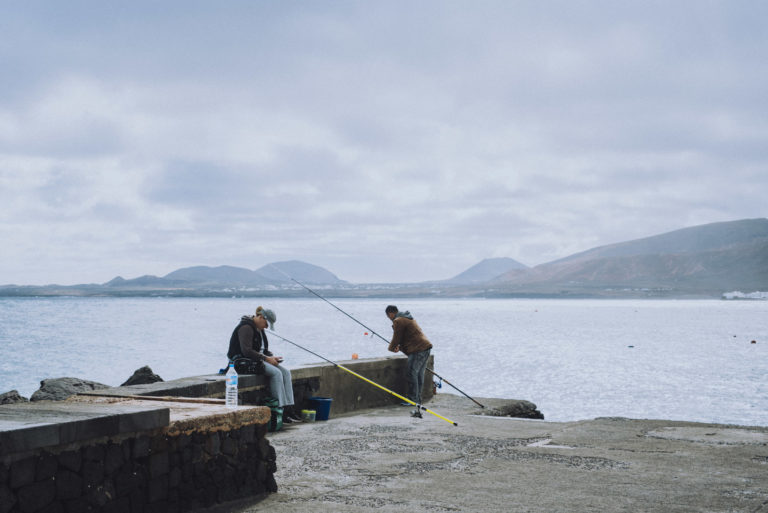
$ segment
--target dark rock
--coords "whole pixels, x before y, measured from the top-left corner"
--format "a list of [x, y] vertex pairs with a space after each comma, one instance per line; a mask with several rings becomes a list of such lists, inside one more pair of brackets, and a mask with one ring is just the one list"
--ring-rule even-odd
[[105, 446], [102, 444], [98, 444], [96, 445], [91, 445], [87, 446], [82, 449], [83, 455], [84, 460], [88, 461], [103, 462], [105, 457]]
[[105, 473], [108, 475], [112, 474], [118, 470], [124, 463], [122, 450], [120, 445], [112, 443], [106, 446], [105, 465]]
[[56, 486], [54, 480], [50, 479], [48, 480], [32, 484], [22, 487], [18, 492], [18, 498], [19, 506], [21, 511], [37, 511], [43, 508], [53, 502], [56, 496]]
[[238, 449], [237, 441], [230, 437], [226, 437], [222, 440], [221, 447], [221, 452], [228, 456], [235, 456], [237, 453], [237, 447]]
[[182, 472], [178, 467], [174, 467], [169, 474], [169, 488], [177, 488], [182, 481], [183, 475], [182, 477]]
[[78, 513], [90, 511], [95, 511], [91, 506], [89, 506], [85, 497], [80, 497], [66, 502], [66, 513]]
[[37, 513], [66, 513], [64, 507], [60, 502], [55, 501], [46, 506]]
[[126, 386], [155, 383], [164, 381], [159, 375], [155, 374], [149, 366], [143, 366], [135, 371], [132, 376], [120, 386]]
[[111, 501], [101, 510], [105, 513], [131, 513], [130, 499], [128, 497], [124, 497]]
[[73, 395], [83, 392], [91, 391], [110, 387], [107, 385], [78, 378], [66, 377], [56, 378], [43, 380], [39, 389], [31, 396], [30, 401], [52, 400], [57, 401], [64, 400]]
[[134, 459], [138, 459], [143, 458], [148, 456], [150, 452], [150, 444], [151, 440], [146, 436], [139, 436], [133, 440], [132, 457]]
[[0, 513], [7, 513], [12, 510], [16, 502], [15, 496], [10, 488], [4, 484], [0, 484]]
[[104, 479], [104, 464], [100, 461], [85, 461], [83, 464], [83, 470], [82, 474], [84, 487], [94, 488], [102, 483]]
[[67, 501], [79, 498], [81, 496], [82, 480], [77, 474], [68, 470], [61, 470], [56, 476], [57, 498], [62, 501]]
[[220, 452], [221, 444], [221, 440], [218, 432], [212, 432], [207, 438], [205, 444], [205, 451], [211, 456], [217, 456]]
[[144, 483], [145, 475], [140, 467], [136, 466], [136, 467], [126, 469], [117, 474], [115, 478], [116, 494], [120, 497], [130, 496], [134, 492], [141, 489]]
[[116, 496], [116, 492], [113, 484], [109, 481], [106, 481], [102, 484], [91, 487], [87, 497], [89, 504], [95, 507], [98, 511], [104, 511], [104, 506], [110, 503]]
[[57, 459], [55, 455], [46, 452], [41, 454], [36, 464], [36, 472], [35, 481], [43, 481], [51, 478], [55, 475], [58, 465]]
[[10, 466], [10, 485], [12, 489], [16, 489], [34, 482], [35, 474], [35, 460], [33, 457], [29, 457], [13, 462]]
[[169, 456], [167, 452], [161, 452], [163, 453], [152, 454], [149, 458], [149, 475], [153, 479], [168, 473], [170, 469], [169, 462]]
[[2, 394], [0, 394], [0, 405], [5, 404], [12, 404], [22, 402], [28, 402], [29, 400], [19, 394], [17, 390], [12, 390]]
[[148, 503], [155, 503], [168, 497], [168, 475], [164, 475], [150, 480], [148, 488]]
[[514, 400], [507, 403], [481, 412], [483, 415], [535, 419], [544, 419], [544, 415], [538, 410], [535, 404], [524, 400]]
[[76, 450], [63, 452], [59, 456], [59, 465], [74, 472], [79, 472], [80, 468], [81, 468], [82, 458], [80, 451]]

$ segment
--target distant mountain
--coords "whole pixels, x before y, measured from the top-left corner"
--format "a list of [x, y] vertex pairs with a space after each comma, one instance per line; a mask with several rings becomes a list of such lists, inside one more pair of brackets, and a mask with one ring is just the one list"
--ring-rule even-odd
[[306, 284], [325, 285], [335, 285], [347, 283], [329, 271], [321, 267], [296, 260], [285, 261], [268, 264], [256, 270], [255, 273], [270, 281], [280, 283], [293, 283], [292, 278]]
[[144, 288], [151, 287], [164, 289], [175, 288], [197, 289], [202, 288], [260, 288], [294, 284], [291, 278], [313, 285], [339, 285], [347, 283], [322, 267], [295, 260], [268, 264], [256, 270], [230, 266], [209, 267], [205, 266], [197, 266], [178, 269], [162, 277], [148, 275], [128, 280], [118, 276], [103, 285], [112, 288]]
[[530, 268], [510, 258], [486, 259], [448, 280], [410, 284], [350, 284], [322, 267], [295, 260], [270, 263], [255, 270], [229, 266], [197, 266], [178, 269], [162, 277], [147, 275], [127, 280], [119, 276], [104, 284], [27, 286], [0, 286], [0, 296], [45, 296], [78, 295], [206, 297], [256, 296], [295, 297], [307, 294], [294, 280], [311, 287], [319, 287], [338, 297], [585, 297], [721, 297], [725, 293], [735, 291], [745, 292], [768, 291], [768, 219], [762, 218], [710, 224], [680, 229], [659, 235], [598, 247]]
[[488, 282], [501, 275], [513, 270], [529, 269], [525, 265], [511, 258], [493, 258], [485, 259], [450, 279], [444, 281], [444, 283], [455, 284], [474, 284]]
[[253, 270], [225, 265], [216, 267], [200, 266], [182, 268], [172, 272], [163, 277], [164, 279], [178, 281], [198, 285], [254, 286], [269, 283], [263, 276]]
[[591, 260], [596, 258], [634, 256], [642, 255], [695, 253], [718, 250], [763, 239], [768, 240], [768, 219], [762, 218], [735, 221], [714, 223], [681, 229], [655, 236], [594, 248], [547, 264], [554, 264], [577, 261]]
[[140, 277], [128, 280], [125, 279], [119, 276], [102, 285], [104, 286], [113, 288], [130, 287], [158, 287], [163, 288], [183, 286], [185, 282], [178, 280], [170, 280], [150, 275], [145, 275]]
[[709, 224], [678, 230], [660, 235], [596, 248], [526, 270], [513, 270], [494, 280], [495, 284], [530, 291], [593, 291], [597, 289], [619, 289], [648, 288], [697, 293], [712, 293], [734, 290], [768, 290], [768, 219], [751, 219], [739, 221]]

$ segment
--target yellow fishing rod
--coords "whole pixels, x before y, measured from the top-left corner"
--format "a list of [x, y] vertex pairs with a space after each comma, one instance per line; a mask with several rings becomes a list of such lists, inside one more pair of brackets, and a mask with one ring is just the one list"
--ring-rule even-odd
[[327, 362], [376, 387], [402, 400], [415, 406], [419, 409], [431, 414], [455, 426], [459, 426], [457, 423], [395, 392], [363, 376], [340, 364], [330, 360], [306, 348], [271, 331], [270, 330], [270, 335], [274, 336], [316, 356]]

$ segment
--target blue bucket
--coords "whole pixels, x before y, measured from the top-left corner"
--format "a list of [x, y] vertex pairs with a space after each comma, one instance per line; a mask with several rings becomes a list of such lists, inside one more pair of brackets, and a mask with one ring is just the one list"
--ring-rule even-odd
[[319, 421], [328, 420], [331, 405], [333, 398], [317, 397], [310, 397], [309, 401], [312, 406], [312, 408], [316, 410], [316, 415], [315, 419]]

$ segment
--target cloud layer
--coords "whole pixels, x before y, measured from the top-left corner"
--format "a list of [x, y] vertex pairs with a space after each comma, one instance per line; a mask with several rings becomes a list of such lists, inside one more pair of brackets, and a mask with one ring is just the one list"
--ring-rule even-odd
[[763, 2], [413, 2], [223, 2], [135, 2], [121, 7], [85, 2], [38, 2], [5, 8], [0, 24], [0, 200], [0, 282], [25, 284], [103, 282], [117, 275], [163, 274], [188, 265], [234, 265], [254, 269], [274, 260], [300, 259], [322, 266], [353, 282], [402, 282], [449, 278], [484, 258], [508, 256], [532, 266], [596, 246], [710, 222], [765, 216], [765, 193], [768, 189], [768, 108], [766, 104], [768, 39], [760, 24], [768, 10]]

